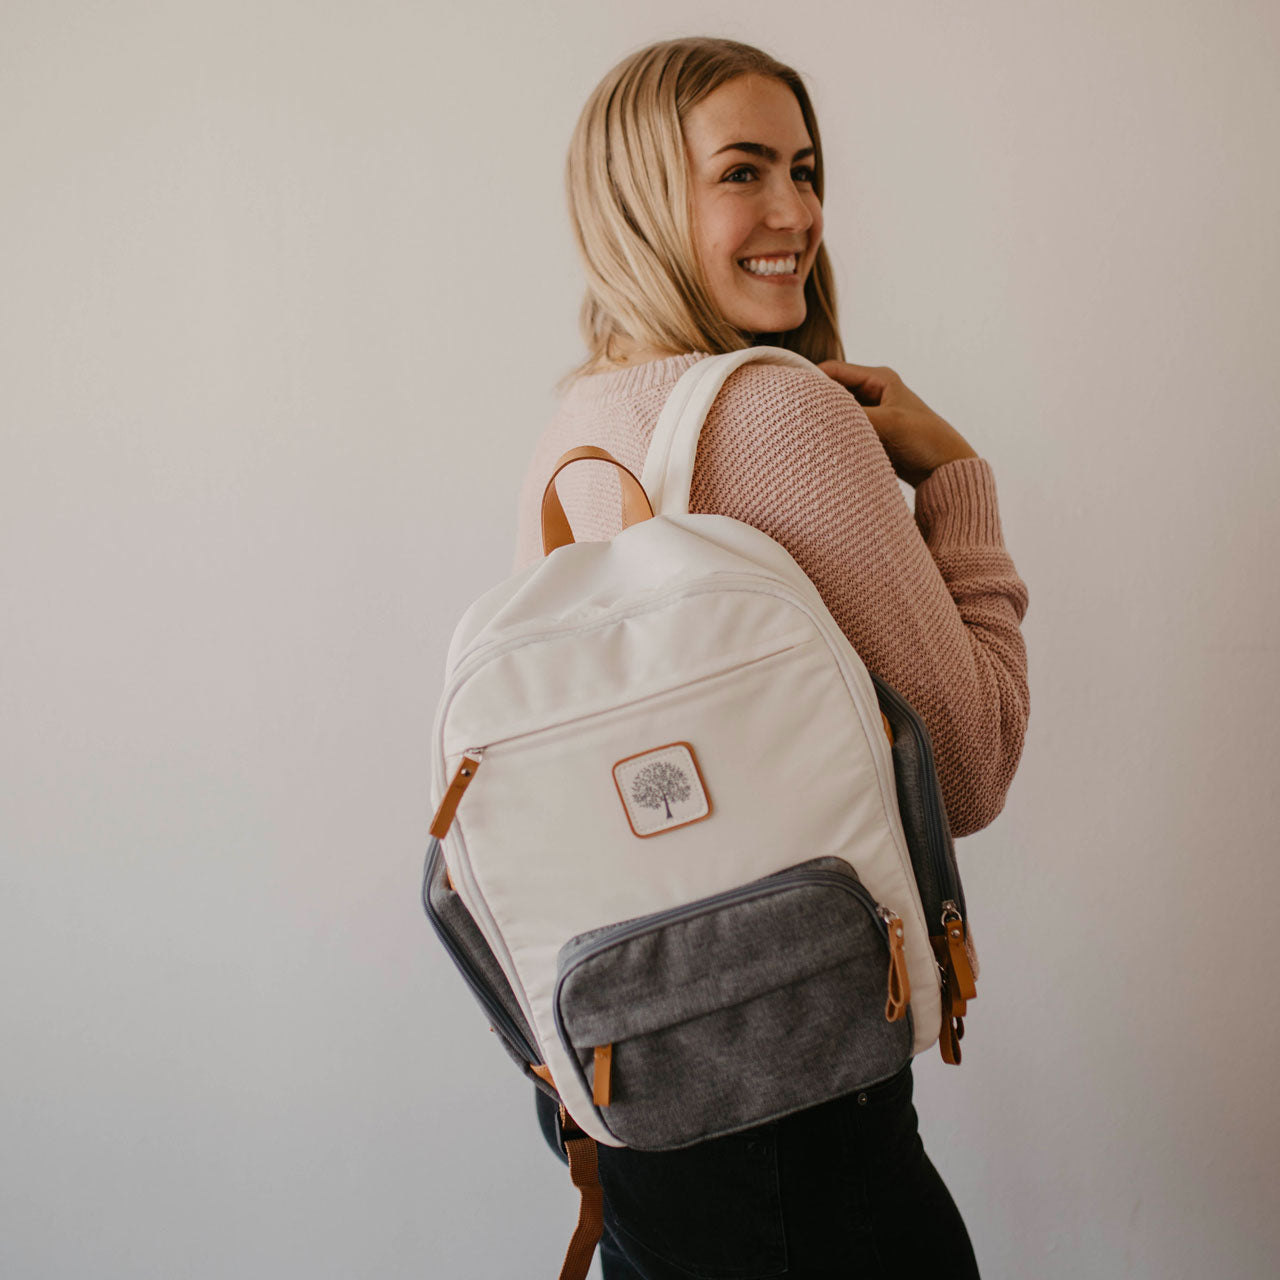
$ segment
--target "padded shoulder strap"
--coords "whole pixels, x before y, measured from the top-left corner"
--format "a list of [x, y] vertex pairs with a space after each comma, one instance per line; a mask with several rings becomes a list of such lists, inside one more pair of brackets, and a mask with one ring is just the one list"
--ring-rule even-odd
[[682, 514], [688, 511], [693, 470], [701, 431], [706, 416], [720, 389], [730, 373], [744, 363], [757, 361], [817, 369], [811, 361], [790, 350], [769, 346], [755, 346], [710, 357], [695, 363], [682, 375], [669, 395], [656, 426], [646, 458], [642, 483], [655, 514]]

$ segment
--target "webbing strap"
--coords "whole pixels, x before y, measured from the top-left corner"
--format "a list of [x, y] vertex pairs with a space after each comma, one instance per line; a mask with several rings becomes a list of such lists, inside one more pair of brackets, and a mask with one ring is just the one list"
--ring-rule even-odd
[[[559, 1280], [585, 1280], [603, 1230], [603, 1193], [598, 1176], [598, 1153], [595, 1141], [573, 1121], [561, 1100], [559, 1107], [560, 1134], [567, 1156], [571, 1180], [580, 1193], [579, 1216], [560, 1271]], [[554, 1088], [554, 1082], [545, 1064], [531, 1064], [530, 1069]]]
[[794, 351], [770, 346], [744, 348], [699, 360], [682, 374], [664, 404], [651, 438], [640, 482], [656, 514], [673, 515], [688, 513], [697, 446], [705, 418], [722, 385], [731, 372], [745, 363], [755, 361], [813, 369], [814, 364]]
[[[585, 1280], [603, 1229], [603, 1195], [598, 1176], [598, 1155], [595, 1141], [580, 1130], [575, 1138], [565, 1138], [570, 1175], [581, 1196], [578, 1220], [558, 1280]], [[565, 1124], [566, 1112], [561, 1107], [561, 1122]]]

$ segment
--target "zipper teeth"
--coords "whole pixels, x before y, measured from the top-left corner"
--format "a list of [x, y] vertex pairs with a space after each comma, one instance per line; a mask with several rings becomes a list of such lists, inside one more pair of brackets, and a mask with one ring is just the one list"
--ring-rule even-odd
[[[665, 591], [627, 610], [610, 612], [606, 617], [569, 627], [555, 627], [514, 637], [506, 641], [493, 641], [483, 646], [455, 671], [443, 695], [437, 726], [441, 784], [447, 788], [448, 780], [444, 775], [443, 730], [449, 707], [462, 683], [487, 663], [518, 647], [587, 632], [657, 608], [669, 600], [728, 589], [767, 595], [786, 600], [801, 610], [825, 637], [827, 630], [801, 595], [773, 581], [767, 585], [756, 575], [723, 575], [716, 581], [701, 580]], [[829, 644], [847, 687], [853, 696], [853, 683], [837, 650]]]
[[768, 878], [767, 885], [756, 881], [692, 903], [658, 912], [597, 940], [567, 962], [563, 971], [557, 977], [552, 998], [552, 1014], [557, 1033], [582, 1077], [576, 1050], [564, 1024], [561, 1009], [561, 991], [573, 970], [612, 947], [671, 924], [755, 897], [769, 897], [803, 884], [826, 884], [846, 890], [868, 908], [870, 917], [888, 948], [888, 924], [879, 914], [879, 905], [860, 880], [832, 870], [792, 868]]
[[539, 1062], [541, 1055], [530, 1043], [490, 987], [487, 981], [470, 959], [458, 937], [431, 905], [429, 897], [431, 883], [442, 855], [440, 842], [432, 837], [434, 847], [429, 854], [423, 890], [423, 904], [429, 919], [454, 962], [490, 1017], [503, 1028], [513, 1043], [524, 1050], [531, 1063]]
[[[937, 810], [937, 798], [934, 786], [927, 786], [923, 789], [926, 817], [929, 829], [929, 853], [945, 897], [959, 901], [958, 879], [950, 865], [945, 853], [941, 818]], [[926, 736], [921, 733], [912, 708], [892, 687], [882, 682], [877, 682], [877, 687], [902, 713], [920, 753], [924, 776], [930, 778], [936, 776], [931, 744]]]
[[746, 575], [727, 575], [718, 583], [709, 583], [704, 579], [659, 591], [623, 610], [610, 610], [588, 621], [566, 625], [562, 624], [520, 634], [505, 640], [492, 640], [473, 651], [462, 665], [455, 669], [446, 691], [446, 702], [451, 701], [457, 687], [482, 666], [516, 648], [588, 632], [657, 608], [667, 601], [684, 595], [693, 596], [717, 589], [726, 581], [758, 581]]
[[[798, 884], [817, 883], [845, 889], [867, 906], [881, 933], [887, 938], [887, 925], [879, 913], [879, 905], [860, 881], [833, 870], [793, 868], [780, 873], [768, 884], [753, 882], [695, 902], [657, 912], [594, 941], [565, 965], [565, 976], [574, 968], [613, 946], [686, 919], [691, 919], [710, 910], [731, 905], [757, 897], [769, 897], [784, 892]], [[556, 982], [558, 988], [563, 977]]]
[[[471, 652], [465, 662], [456, 669], [450, 680], [450, 690], [481, 666], [511, 649], [609, 625], [617, 620], [645, 612], [667, 600], [684, 594], [695, 595], [710, 587], [702, 580], [695, 580], [696, 583], [658, 590], [624, 610], [618, 611], [610, 610], [588, 621], [567, 625], [561, 624], [519, 634], [506, 640], [496, 639], [487, 642]], [[737, 579], [746, 575], [732, 575]]]
[[[434, 729], [439, 763], [438, 777], [442, 787], [447, 789], [448, 783], [443, 747], [443, 734], [449, 708], [461, 685], [485, 664], [516, 648], [576, 634], [583, 634], [595, 628], [610, 625], [615, 622], [660, 607], [661, 603], [684, 594], [693, 595], [702, 593], [695, 587], [686, 586], [660, 592], [624, 611], [610, 612], [607, 616], [573, 626], [558, 626], [520, 635], [504, 641], [497, 640], [489, 642], [473, 652], [454, 672], [444, 690]], [[702, 590], [713, 589], [708, 583]]]
[[479, 760], [483, 753], [493, 747], [500, 746], [581, 723], [678, 691], [730, 674], [734, 674], [790, 653], [815, 641], [811, 637], [751, 658], [733, 667], [726, 667], [694, 677], [680, 684], [666, 686], [648, 693], [641, 694], [624, 702], [618, 702], [584, 715], [575, 716], [497, 739], [492, 739], [483, 746], [466, 749], [465, 754]]

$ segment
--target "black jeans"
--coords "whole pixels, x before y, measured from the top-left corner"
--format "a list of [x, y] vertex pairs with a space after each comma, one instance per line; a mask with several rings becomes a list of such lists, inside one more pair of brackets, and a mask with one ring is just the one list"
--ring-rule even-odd
[[913, 1276], [969, 1280], [979, 1275], [968, 1233], [953, 1199], [922, 1148], [913, 1101], [911, 1064], [890, 1080], [766, 1125], [671, 1152], [649, 1153], [598, 1145], [606, 1229], [600, 1245], [604, 1280], [763, 1280], [770, 1277], [810, 1280], [904, 1280]]

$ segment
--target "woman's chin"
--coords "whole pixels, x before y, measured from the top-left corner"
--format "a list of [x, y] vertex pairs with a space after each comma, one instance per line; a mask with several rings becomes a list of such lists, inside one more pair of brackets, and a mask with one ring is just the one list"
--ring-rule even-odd
[[733, 321], [736, 327], [758, 339], [765, 335], [786, 333], [801, 326], [806, 318], [805, 307], [781, 314], [744, 316], [742, 321]]

